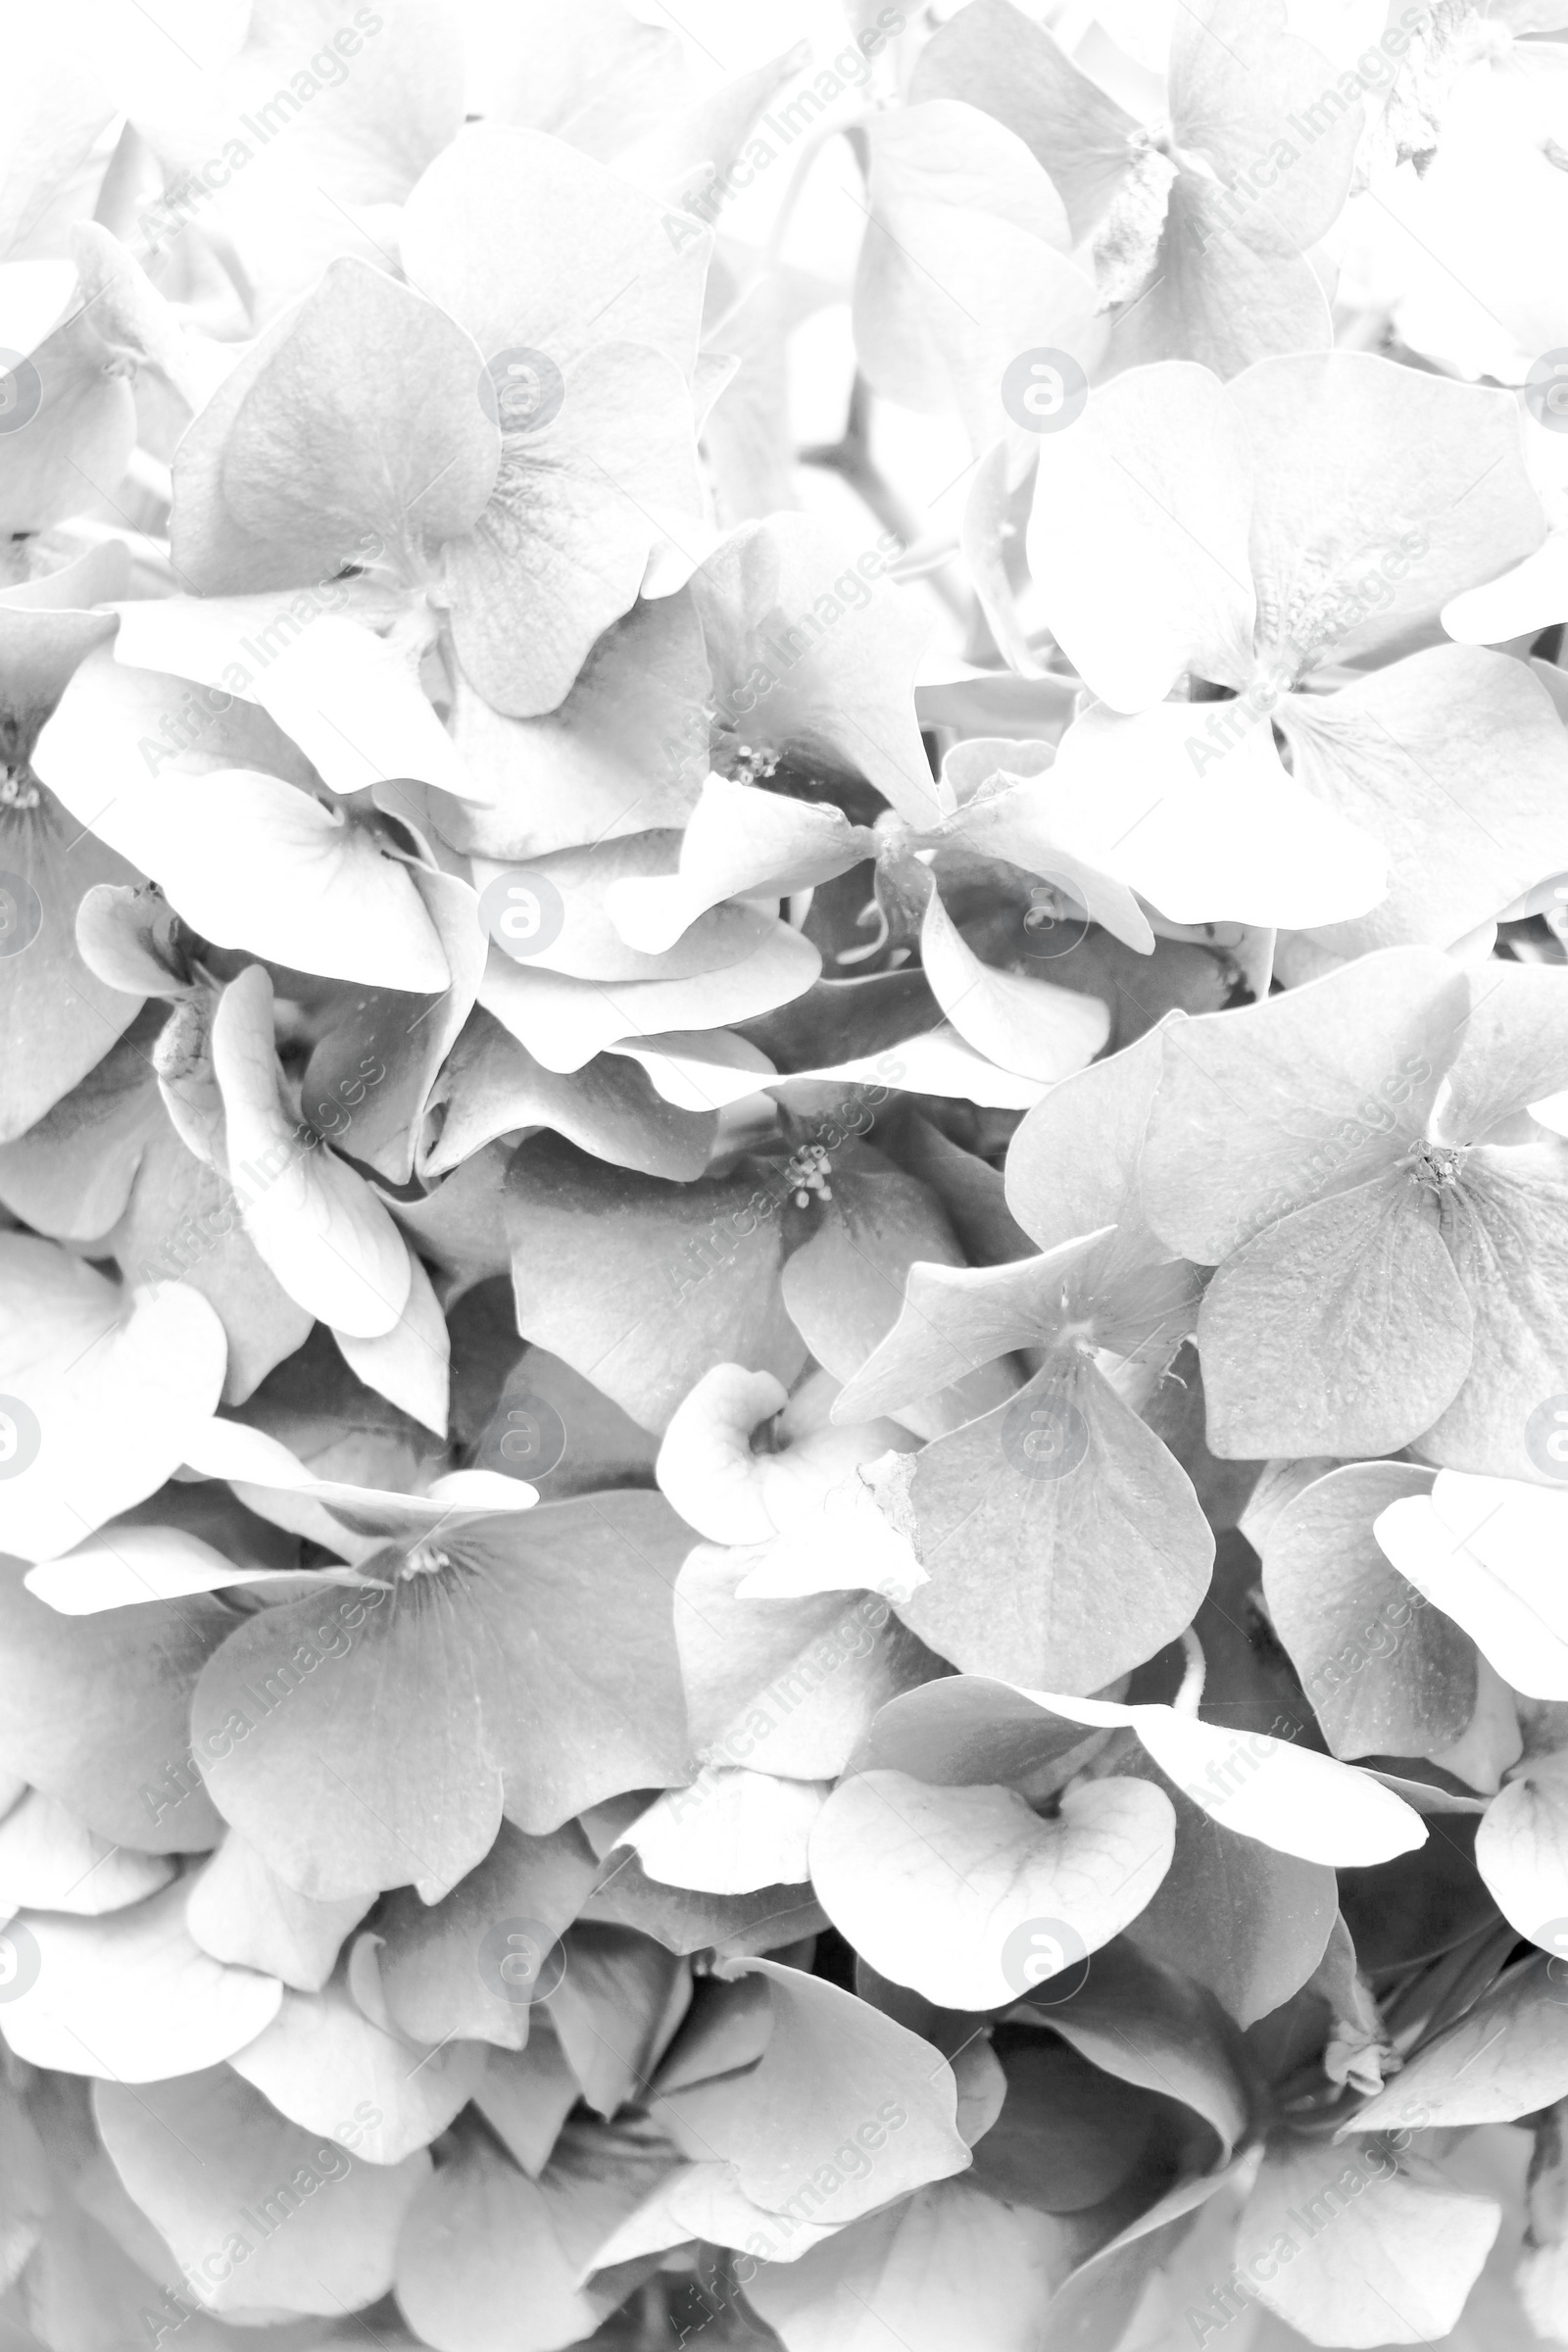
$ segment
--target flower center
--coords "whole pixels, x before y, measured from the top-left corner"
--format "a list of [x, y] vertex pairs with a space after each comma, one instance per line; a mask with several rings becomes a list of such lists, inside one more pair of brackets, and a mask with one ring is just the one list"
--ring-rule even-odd
[[1179, 170], [1155, 136], [1135, 145], [1115, 195], [1095, 233], [1092, 251], [1095, 277], [1102, 311], [1129, 300], [1139, 292], [1152, 270], [1166, 218], [1170, 193]]
[[786, 1165], [785, 1173], [786, 1181], [795, 1188], [794, 1200], [797, 1208], [806, 1209], [813, 1193], [824, 1201], [832, 1200], [831, 1188], [827, 1180], [831, 1173], [831, 1161], [825, 1148], [819, 1145], [808, 1145], [796, 1152]]
[[40, 789], [26, 760], [23, 759], [0, 767], [0, 808], [25, 810], [36, 808], [40, 804]]
[[415, 1546], [407, 1555], [399, 1572], [401, 1578], [407, 1580], [421, 1574], [432, 1574], [452, 1566], [450, 1553], [432, 1542], [425, 1542]]
[[1406, 1162], [1413, 1182], [1426, 1189], [1439, 1192], [1451, 1188], [1457, 1181], [1465, 1152], [1463, 1146], [1437, 1144], [1423, 1141], [1414, 1149]]
[[773, 750], [738, 742], [722, 772], [726, 779], [744, 785], [757, 785], [775, 775], [781, 763], [781, 754]]

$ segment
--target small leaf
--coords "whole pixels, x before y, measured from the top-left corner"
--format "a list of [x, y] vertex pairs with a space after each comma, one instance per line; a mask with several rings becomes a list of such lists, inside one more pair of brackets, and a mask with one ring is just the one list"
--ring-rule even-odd
[[[543, 1996], [558, 1966], [554, 1941], [571, 1924], [599, 1874], [598, 1860], [573, 1823], [543, 1838], [529, 1838], [507, 1821], [489, 1854], [435, 1904], [426, 1904], [409, 1887], [394, 1892], [378, 1915], [380, 1974], [390, 2015], [406, 2034], [436, 2045], [457, 2034], [506, 2050], [525, 2047], [537, 2015], [533, 2003]], [[530, 1944], [535, 1950], [528, 1966], [507, 1968], [515, 1948], [527, 1961]]]
[[1474, 1314], [1474, 1331], [1468, 1377], [1448, 1407], [1420, 1441], [1423, 1454], [1460, 1469], [1523, 1478], [1541, 1472], [1530, 1444], [1531, 1417], [1540, 1404], [1568, 1389], [1568, 1355], [1555, 1309], [1568, 1265], [1568, 1144], [1556, 1137], [1526, 1147], [1481, 1146], [1464, 1154], [1452, 1186], [1440, 1191], [1438, 1203], [1444, 1238]]
[[1336, 1874], [1325, 1864], [1306, 1861], [1250, 1838], [1239, 1838], [1160, 1772], [1151, 1756], [1133, 1754], [1120, 1769], [1149, 1779], [1165, 1793], [1176, 1815], [1175, 1844], [1171, 1868], [1128, 1933], [1128, 1940], [1154, 1960], [1174, 1966], [1211, 1990], [1238, 2024], [1248, 2028], [1286, 2002], [1305, 1984], [1318, 1964], [1336, 1913]]
[[730, 1361], [791, 1379], [804, 1361], [804, 1348], [784, 1314], [776, 1287], [780, 1252], [778, 1203], [744, 1177], [680, 1186], [611, 1169], [551, 1137], [538, 1137], [514, 1155], [507, 1175], [507, 1209], [520, 1332], [584, 1373], [646, 1428], [662, 1432], [696, 1379], [717, 1362]]
[[0, 1910], [12, 1915], [23, 1908], [95, 1916], [125, 1908], [167, 1885], [175, 1872], [171, 1860], [119, 1847], [96, 1834], [58, 1800], [31, 1788], [0, 1818]]
[[579, 2290], [544, 2190], [477, 2134], [468, 2135], [454, 2161], [444, 2166], [414, 2205], [401, 2235], [396, 2261], [399, 2305], [422, 2341], [442, 2352], [552, 2352], [586, 2338], [613, 2305], [613, 2294]]
[[1419, 1816], [1369, 1774], [1264, 1733], [1244, 1733], [1160, 1704], [1127, 1704], [1032, 1691], [1027, 1694], [1043, 1707], [1089, 1726], [1132, 1729], [1161, 1771], [1190, 1799], [1237, 1835], [1253, 1838], [1305, 1860], [1348, 1867], [1389, 1860], [1425, 1842], [1427, 1832]]
[[[1296, 771], [1312, 792], [1390, 854], [1390, 889], [1379, 904], [1357, 919], [1321, 928], [1312, 937], [1337, 956], [1348, 956], [1412, 941], [1446, 947], [1497, 913], [1544, 872], [1568, 866], [1568, 820], [1564, 816], [1565, 754], [1561, 725], [1549, 698], [1518, 662], [1452, 646], [1429, 648], [1327, 696], [1287, 695], [1279, 705], [1279, 723], [1293, 751]], [[1470, 1033], [1466, 1048], [1485, 1050]]]
[[[156, 673], [124, 669], [104, 647], [80, 666], [38, 741], [34, 760], [60, 801], [109, 848], [156, 882], [191, 927], [216, 944], [247, 950], [295, 968], [414, 993], [441, 994], [452, 978], [438, 936], [404, 861], [388, 854], [384, 825], [320, 803], [309, 788], [315, 773], [258, 707]], [[196, 729], [190, 748], [177, 751], [152, 731], [163, 722], [175, 734]]]
[[222, 1832], [190, 1751], [191, 1693], [204, 1664], [232, 1629], [232, 1613], [206, 1593], [81, 1617], [61, 1615], [31, 1593], [14, 1568], [0, 1582], [0, 1764], [71, 1808], [98, 1835], [142, 1852], [207, 1852]]
[[846, 2223], [931, 2180], [965, 2170], [970, 2154], [956, 2127], [956, 2085], [952, 2069], [931, 2045], [835, 1984], [768, 1959], [726, 1963], [726, 1974], [764, 1976], [770, 1987], [773, 2030], [756, 2067], [669, 2099], [736, 2170], [743, 2192], [777, 2216], [805, 2203], [812, 2220]]
[[[208, 2068], [248, 2047], [276, 2018], [285, 1995], [277, 1980], [244, 1969], [225, 1967], [196, 1947], [184, 1924], [185, 1887], [177, 1882], [141, 1902], [98, 1920], [59, 1914], [19, 1914], [10, 1931], [19, 1963], [0, 2028], [13, 2053], [38, 2066], [137, 2083]], [[24, 1984], [29, 1951], [37, 1964], [30, 1983]]]
[[961, 1038], [1004, 1069], [1041, 1081], [1057, 1080], [1084, 1066], [1102, 1048], [1109, 1034], [1109, 1011], [1097, 1000], [1038, 979], [1017, 976], [981, 963], [947, 913], [935, 885], [928, 894], [921, 931], [922, 965], [933, 991]]
[[1091, 688], [1116, 712], [1135, 712], [1158, 704], [1185, 670], [1239, 688], [1250, 676], [1254, 598], [1249, 550], [1251, 489], [1246, 440], [1222, 385], [1205, 368], [1171, 361], [1127, 371], [1094, 394], [1075, 429], [1046, 438], [1028, 555], [1048, 621]]
[[1237, 2235], [1236, 2256], [1262, 2301], [1317, 2342], [1352, 2347], [1433, 2342], [1452, 2329], [1500, 2226], [1500, 2207], [1491, 2199], [1454, 2190], [1437, 2168], [1414, 2157], [1397, 2158], [1390, 2141], [1359, 2134], [1347, 2146], [1285, 2142], [1267, 2155]]
[[1210, 1578], [1214, 1542], [1186, 1475], [1087, 1355], [1061, 1348], [1015, 1397], [912, 1456], [907, 1489], [911, 1541], [928, 1579], [900, 1609], [912, 1631], [964, 1672], [1013, 1681], [1024, 1675], [1096, 1689], [1150, 1656], [1190, 1623]]
[[1197, 1335], [1204, 1367], [1209, 1443], [1221, 1456], [1251, 1458], [1276, 1454], [1379, 1454], [1407, 1444], [1440, 1417], [1463, 1388], [1471, 1362], [1475, 1324], [1469, 1299], [1442, 1236], [1437, 1208], [1405, 1172], [1396, 1171], [1295, 1210], [1252, 1237], [1221, 1265], [1204, 1295]]
[[[731, 943], [750, 942], [749, 952], [688, 977], [651, 977], [621, 981], [609, 990], [600, 982], [514, 961], [492, 943], [478, 1000], [546, 1068], [568, 1074], [581, 1069], [600, 1053], [630, 1041], [689, 1029], [703, 1030], [746, 1022], [807, 993], [820, 975], [821, 955], [800, 932], [758, 907], [737, 905], [727, 909], [724, 930]], [[715, 1107], [725, 1099], [720, 1095], [710, 1099]]]
[[880, 1597], [830, 1592], [800, 1598], [741, 1598], [737, 1589], [754, 1565], [752, 1554], [698, 1545], [688, 1553], [676, 1583], [674, 1622], [694, 1750], [714, 1766], [737, 1766], [812, 1783], [837, 1776], [883, 1701], [928, 1678], [932, 1662]]
[[476, 1005], [441, 1067], [425, 1103], [426, 1137], [417, 1151], [417, 1173], [427, 1183], [448, 1174], [494, 1138], [544, 1125], [599, 1159], [648, 1175], [688, 1182], [704, 1174], [718, 1121], [706, 1099], [687, 1108], [673, 1107], [621, 1054], [598, 1055], [573, 1074], [557, 1073], [541, 1063], [487, 1011]]
[[[231, 2070], [222, 2068], [146, 2086], [135, 2093], [113, 2082], [95, 2089], [94, 2116], [121, 2179], [162, 2234], [204, 2303], [217, 2310], [240, 2312], [274, 2304], [290, 2311], [339, 2312], [377, 2300], [391, 2283], [395, 2235], [411, 2201], [430, 2174], [429, 2158], [416, 2152], [393, 2168], [357, 2162], [352, 2154], [363, 2128], [348, 2111], [329, 2134], [318, 2136], [284, 2119]], [[229, 2260], [226, 2270], [200, 2272], [196, 2265], [220, 2246]]]
[[230, 1828], [204, 1869], [188, 1882], [187, 1926], [195, 1941], [216, 1959], [274, 1976], [298, 1991], [318, 1992], [332, 1976], [344, 1938], [369, 1908], [374, 1895], [369, 1891], [327, 1902], [313, 1901], [280, 1879], [240, 1833]]
[[693, 923], [722, 901], [743, 897], [783, 898], [831, 879], [876, 852], [875, 838], [866, 827], [852, 825], [835, 806], [789, 799], [710, 774], [681, 835], [678, 869], [672, 876], [626, 877], [610, 884], [605, 901], [614, 926], [631, 946], [657, 956], [672, 948]]
[[811, 1839], [811, 1879], [831, 1918], [878, 1972], [946, 2007], [974, 2011], [1004, 2006], [1039, 1980], [1040, 1954], [1054, 1949], [1057, 1972], [1099, 1949], [1136, 1918], [1165, 1874], [1171, 1857], [1174, 1815], [1161, 1793], [1141, 1781], [1098, 1780], [1078, 1785], [1062, 1797], [1057, 1817], [1043, 1820], [1012, 1790], [992, 1787], [934, 1788], [902, 1773], [873, 1769], [843, 1781], [818, 1818]]
[[1004, 2204], [961, 2181], [943, 2181], [786, 2262], [764, 2236], [749, 2245], [763, 2265], [748, 2279], [747, 2296], [791, 2352], [882, 2352], [890, 2327], [915, 2352], [1035, 2352], [1053, 2288], [1068, 2274], [1074, 2240], [1066, 2221]]
[[1469, 1635], [1482, 1654], [1514, 1689], [1541, 1699], [1568, 1698], [1568, 1615], [1558, 1564], [1568, 1497], [1515, 1482], [1442, 1472], [1430, 1494], [1413, 1494], [1388, 1504], [1373, 1525], [1377, 1544], [1407, 1583]]
[[1249, 700], [1207, 706], [1166, 702], [1125, 716], [1098, 704], [1081, 714], [1064, 736], [1049, 779], [1050, 820], [1064, 848], [1124, 882], [1178, 926], [1230, 921], [1260, 928], [1298, 928], [1341, 922], [1362, 914], [1382, 898], [1387, 885], [1387, 857], [1377, 841], [1343, 818], [1285, 770], [1275, 749], [1267, 713]]
[[[281, 2003], [267, 2028], [233, 2054], [235, 2070], [288, 2119], [314, 2132], [334, 2135], [339, 2125], [352, 2120], [363, 2127], [356, 2151], [369, 2165], [396, 2166], [433, 2140], [471, 2096], [484, 2069], [484, 2046], [467, 2040], [431, 2048], [400, 2033], [380, 1995], [373, 1936], [361, 1936], [332, 1981], [318, 1992], [283, 1991]], [[370, 2014], [354, 1996], [363, 1993]]]
[[1372, 1463], [1343, 1467], [1319, 1479], [1280, 1512], [1263, 1541], [1263, 1588], [1274, 1628], [1285, 1644], [1336, 1756], [1434, 1756], [1459, 1739], [1475, 1711], [1477, 1694], [1475, 1651], [1448, 1617], [1422, 1605], [1423, 1597], [1390, 1568], [1373, 1531], [1373, 1521], [1395, 1501], [1430, 1492], [1429, 1474], [1412, 1465]]
[[704, 626], [720, 722], [730, 740], [760, 751], [799, 752], [836, 771], [865, 777], [908, 824], [928, 824], [942, 814], [911, 704], [912, 685], [930, 635], [930, 618], [882, 577], [899, 547], [894, 533], [880, 533], [875, 550], [806, 514], [782, 513], [740, 524], [693, 574], [692, 589]]
[[1213, 2128], [1225, 2162], [1249, 2126], [1249, 2101], [1239, 2036], [1213, 2001], [1179, 1973], [1123, 1938], [1108, 1945], [1077, 1984], [1069, 1979], [1055, 1999], [1046, 1979], [1038, 2019], [1106, 2076], [1180, 2100]]
[[625, 1832], [623, 1842], [637, 1852], [646, 1876], [663, 1883], [716, 1894], [745, 1894], [778, 1884], [803, 1883], [808, 1875], [808, 1843], [829, 1789], [829, 1782], [787, 1779], [750, 1769], [719, 1767], [703, 1773], [690, 1788], [666, 1792]]
[[273, 1042], [272, 989], [265, 967], [253, 964], [223, 991], [211, 1025], [213, 1065], [224, 1105], [226, 1157], [251, 1240], [285, 1289], [321, 1319], [352, 1335], [371, 1339], [390, 1333], [408, 1304], [413, 1277], [409, 1252], [376, 1194], [287, 1114]]
[[1524, 1935], [1560, 1958], [1563, 1922], [1568, 1920], [1568, 1774], [1559, 1758], [1547, 1757], [1521, 1766], [1489, 1806], [1476, 1835], [1476, 1866], [1503, 1916]]
[[1148, 1218], [1169, 1247], [1201, 1263], [1216, 1264], [1262, 1226], [1331, 1188], [1337, 1192], [1372, 1178], [1420, 1140], [1469, 1009], [1469, 983], [1447, 958], [1427, 949], [1382, 951], [1250, 1007], [1166, 1025], [1163, 1067], [1144, 1145], [1142, 1190]]
[[7, 1233], [0, 1240], [6, 1298], [0, 1320], [0, 1378], [8, 1391], [9, 1475], [0, 1493], [0, 1544], [22, 1558], [52, 1558], [158, 1488], [181, 1459], [186, 1441], [214, 1410], [222, 1383], [226, 1349], [221, 1325], [207, 1300], [181, 1283], [128, 1292], [50, 1243]]
[[1045, 1253], [1001, 1266], [977, 1268], [916, 1260], [908, 1268], [899, 1319], [849, 1380], [834, 1409], [845, 1423], [891, 1411], [963, 1380], [1003, 1355], [1046, 1343], [1067, 1318], [1073, 1276], [1083, 1259], [1115, 1229], [1107, 1227], [1063, 1243]]
[[1562, 1964], [1541, 1951], [1510, 1969], [1488, 1987], [1465, 2015], [1417, 2051], [1395, 2082], [1359, 2113], [1352, 2128], [1391, 2132], [1511, 2120], [1561, 2099], [1568, 2084], [1568, 2009], [1552, 1972]]
[[[255, 342], [183, 438], [175, 471], [172, 534], [180, 574], [206, 593], [279, 587], [334, 576], [351, 551], [373, 541], [439, 541], [467, 529], [491, 494], [501, 437], [474, 394], [484, 357], [460, 325], [415, 289], [355, 259], [338, 259], [313, 292]], [[385, 349], [401, 352], [413, 372], [386, 373], [370, 356]]]
[[[1264, 360], [1230, 391], [1255, 454], [1257, 485], [1251, 542], [1262, 610], [1282, 637], [1304, 618], [1320, 649], [1342, 662], [1398, 648], [1452, 596], [1531, 552], [1544, 536], [1544, 517], [1525, 466], [1518, 406], [1512, 393], [1442, 377], [1359, 352], [1322, 351]], [[1348, 592], [1369, 564], [1361, 551], [1400, 541], [1417, 540], [1407, 570], [1383, 569], [1375, 597]]]
[[563, 1937], [561, 1980], [549, 1996], [549, 2016], [587, 2103], [607, 2120], [628, 2101], [645, 2099], [651, 2078], [687, 2013], [692, 1997], [692, 1974], [685, 1960], [662, 1943], [635, 1930], [606, 1924], [578, 1922]]

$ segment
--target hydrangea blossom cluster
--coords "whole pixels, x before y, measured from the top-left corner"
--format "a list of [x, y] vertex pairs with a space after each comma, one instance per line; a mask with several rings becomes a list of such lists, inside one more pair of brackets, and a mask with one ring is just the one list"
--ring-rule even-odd
[[19, 2352], [782, 2346], [782, 2352], [1149, 2352], [1568, 2342], [1568, 7], [1553, 0], [1044, 0], [709, 11], [702, 40], [614, 0], [485, 14], [466, 0], [250, 0], [210, 12], [96, 1], [13, 26], [0, 157], [0, 2321]]

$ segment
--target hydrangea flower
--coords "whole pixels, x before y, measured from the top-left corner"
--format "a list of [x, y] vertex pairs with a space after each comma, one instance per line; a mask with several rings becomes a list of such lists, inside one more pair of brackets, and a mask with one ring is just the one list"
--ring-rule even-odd
[[1446, 2341], [1458, 2352], [1568, 2335], [1564, 1504], [1567, 788], [1554, 306], [1556, 5], [1256, 5], [898, 8], [682, 34], [622, 6], [259, 5], [18, 24], [0, 115], [0, 991], [11, 1017], [0, 1122], [0, 2316], [20, 2346], [310, 2351], [354, 2334], [448, 2352], [756, 2338], [798, 2352]]

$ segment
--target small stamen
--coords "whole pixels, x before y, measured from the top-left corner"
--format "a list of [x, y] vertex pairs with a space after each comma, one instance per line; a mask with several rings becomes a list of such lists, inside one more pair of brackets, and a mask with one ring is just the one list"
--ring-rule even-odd
[[415, 1546], [407, 1556], [400, 1573], [405, 1580], [417, 1575], [434, 1573], [452, 1566], [448, 1551], [433, 1544], [426, 1543]]

